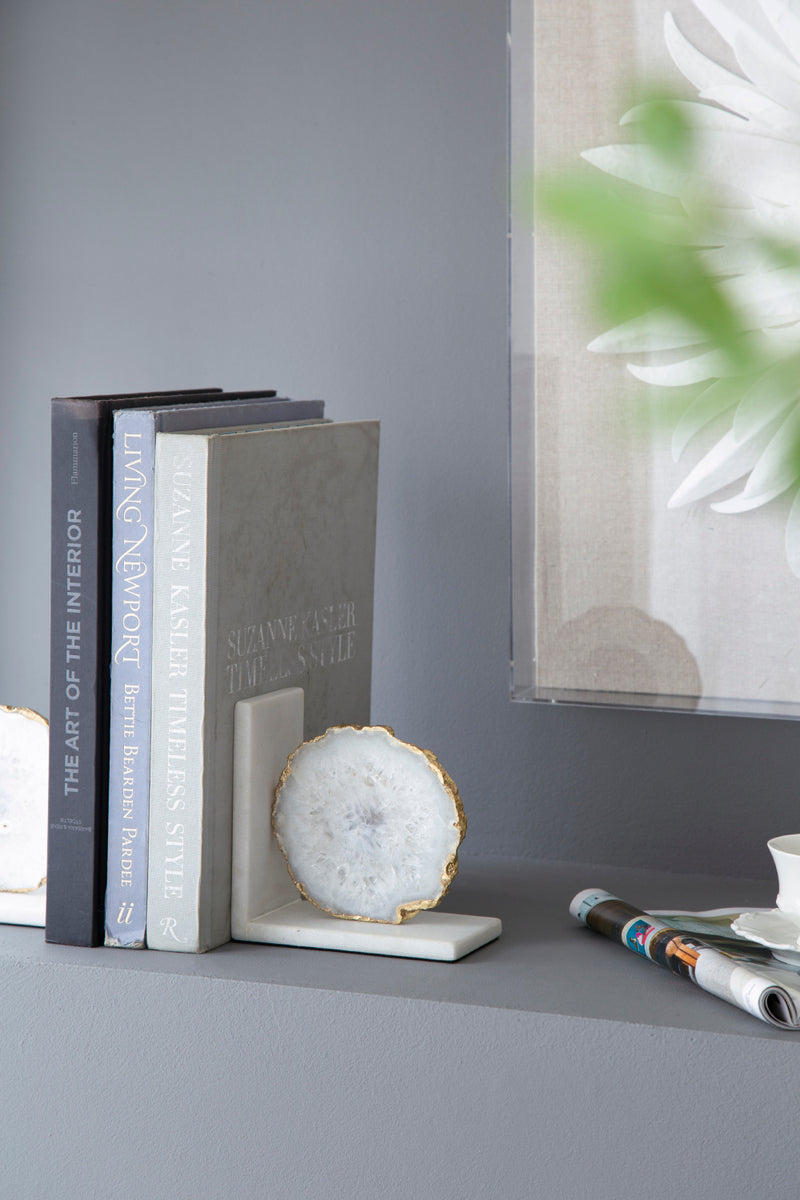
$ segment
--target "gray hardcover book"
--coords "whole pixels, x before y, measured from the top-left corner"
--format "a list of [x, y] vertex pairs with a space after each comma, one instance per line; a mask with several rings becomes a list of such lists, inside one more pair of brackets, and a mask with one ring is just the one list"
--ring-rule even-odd
[[233, 713], [236, 701], [291, 685], [305, 688], [305, 737], [315, 737], [333, 724], [369, 724], [374, 563], [379, 425], [374, 420], [243, 431], [207, 431], [157, 434], [149, 864], [147, 945], [156, 949], [205, 951], [230, 939]]
[[155, 439], [157, 432], [323, 419], [324, 403], [320, 400], [294, 401], [269, 395], [166, 407], [124, 409], [114, 413], [111, 606], [112, 618], [108, 795], [108, 859], [105, 924], [105, 945], [139, 949], [145, 945], [150, 747], [150, 687], [152, 624], [152, 588]]

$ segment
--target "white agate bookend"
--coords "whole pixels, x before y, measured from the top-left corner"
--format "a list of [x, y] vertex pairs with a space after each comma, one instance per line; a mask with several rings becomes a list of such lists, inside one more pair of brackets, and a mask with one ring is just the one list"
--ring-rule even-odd
[[[342, 727], [303, 745], [303, 691], [293, 688], [238, 702], [235, 709], [232, 935], [235, 939], [338, 950], [454, 961], [501, 935], [501, 922], [496, 918], [424, 911], [442, 899], [457, 868], [456, 853], [466, 825], [456, 787], [431, 755], [400, 742], [385, 728]], [[316, 905], [300, 898], [271, 825], [273, 797], [280, 784], [275, 820], [305, 894], [315, 893]], [[329, 888], [319, 893], [317, 880], [310, 884], [306, 864], [317, 859], [320, 840], [335, 848], [319, 869]], [[307, 782], [324, 803], [315, 806], [304, 800]]]
[[35, 925], [43, 926], [45, 917], [45, 882], [47, 858], [47, 830], [49, 727], [45, 718], [27, 708], [0, 706], [0, 923]]
[[457, 788], [433, 754], [398, 740], [390, 728], [343, 726], [329, 729], [325, 734], [300, 746], [291, 756], [276, 789], [273, 810], [273, 830], [295, 884], [303, 896], [331, 916], [397, 924], [439, 904], [458, 869], [457, 851], [466, 831], [466, 820]]

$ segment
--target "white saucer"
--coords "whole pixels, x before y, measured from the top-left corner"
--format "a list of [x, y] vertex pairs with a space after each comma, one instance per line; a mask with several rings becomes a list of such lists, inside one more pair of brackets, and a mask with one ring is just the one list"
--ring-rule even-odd
[[750, 940], [770, 948], [777, 959], [795, 966], [800, 966], [800, 915], [793, 915], [777, 909], [754, 912], [746, 912], [739, 915], [732, 923], [733, 931]]

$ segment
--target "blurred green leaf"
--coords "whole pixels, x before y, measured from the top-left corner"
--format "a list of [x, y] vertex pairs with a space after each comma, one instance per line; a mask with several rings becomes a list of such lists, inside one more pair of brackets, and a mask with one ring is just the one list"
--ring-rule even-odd
[[665, 93], [655, 92], [644, 97], [639, 107], [640, 130], [643, 141], [667, 161], [688, 164], [693, 161], [694, 137], [693, 128], [683, 108]]
[[697, 327], [699, 334], [727, 354], [736, 372], [752, 368], [751, 340], [744, 336], [740, 316], [712, 274], [704, 266], [695, 246], [676, 244], [672, 235], [672, 216], [660, 208], [644, 201], [637, 203], [624, 191], [605, 179], [576, 172], [540, 182], [535, 195], [537, 213], [571, 230], [595, 251], [595, 294], [604, 318], [615, 325], [651, 309], [664, 308]]

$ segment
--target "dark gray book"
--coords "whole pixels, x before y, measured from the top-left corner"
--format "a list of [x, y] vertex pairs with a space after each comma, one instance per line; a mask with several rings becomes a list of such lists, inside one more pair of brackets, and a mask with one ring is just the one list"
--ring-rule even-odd
[[289, 686], [301, 686], [305, 694], [305, 737], [314, 737], [333, 724], [369, 724], [379, 425], [373, 420], [242, 431], [159, 433], [156, 439], [156, 536], [154, 574], [151, 782], [147, 930], [148, 947], [199, 952], [229, 940], [230, 926], [234, 707], [242, 699]]
[[102, 943], [107, 849], [107, 816], [111, 555], [112, 416], [114, 409], [197, 402], [222, 395], [221, 389], [197, 389], [185, 392], [158, 392], [53, 399], [51, 409], [51, 618], [50, 641], [50, 760], [46, 940], [58, 943], [89, 946]]

